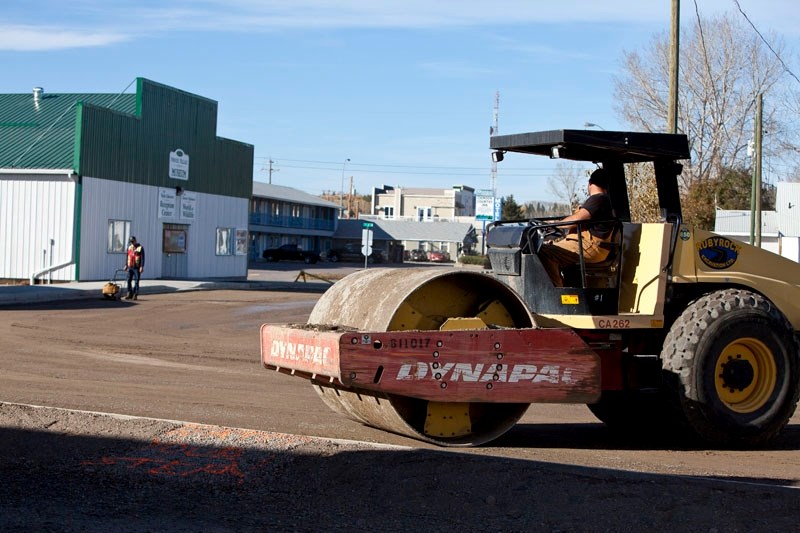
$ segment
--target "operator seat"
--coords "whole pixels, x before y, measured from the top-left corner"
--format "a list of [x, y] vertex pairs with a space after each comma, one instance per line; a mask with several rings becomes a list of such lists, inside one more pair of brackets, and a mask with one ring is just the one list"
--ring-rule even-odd
[[622, 240], [623, 234], [621, 221], [617, 219], [613, 224], [612, 231], [608, 241], [600, 243], [600, 247], [609, 250], [609, 254], [603, 261], [592, 263], [584, 262], [584, 276], [581, 275], [580, 263], [564, 267], [562, 272], [565, 285], [569, 287], [596, 288], [619, 288], [622, 252]]

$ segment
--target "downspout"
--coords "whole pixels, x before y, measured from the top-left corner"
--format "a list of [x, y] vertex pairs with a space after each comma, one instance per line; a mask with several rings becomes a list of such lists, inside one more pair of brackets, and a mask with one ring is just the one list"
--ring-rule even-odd
[[82, 191], [80, 179], [75, 173], [67, 175], [74, 180], [76, 184], [75, 195], [75, 204], [73, 222], [75, 226], [73, 229], [73, 242], [70, 248], [71, 255], [69, 260], [60, 264], [51, 266], [32, 273], [29, 278], [29, 284], [34, 285], [35, 281], [38, 277], [67, 267], [75, 264], [75, 282], [79, 279], [78, 273], [79, 261], [74, 260], [79, 251], [80, 229], [80, 221], [81, 215], [80, 211]]

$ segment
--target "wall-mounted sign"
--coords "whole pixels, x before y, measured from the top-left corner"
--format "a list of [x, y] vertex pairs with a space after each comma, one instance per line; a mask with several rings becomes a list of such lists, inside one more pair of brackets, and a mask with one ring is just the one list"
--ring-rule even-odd
[[188, 180], [189, 178], [189, 155], [180, 149], [177, 149], [169, 153], [169, 177], [173, 179]]
[[196, 212], [197, 198], [195, 192], [188, 191], [184, 191], [180, 197], [180, 219], [193, 220], [196, 218]]
[[177, 213], [177, 197], [175, 189], [167, 188], [159, 188], [158, 201], [158, 218], [174, 218]]

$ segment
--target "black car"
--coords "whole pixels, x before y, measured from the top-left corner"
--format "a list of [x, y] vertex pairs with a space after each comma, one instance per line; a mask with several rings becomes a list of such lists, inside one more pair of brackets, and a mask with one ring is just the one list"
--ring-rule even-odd
[[[343, 248], [334, 248], [324, 252], [324, 258], [331, 262], [347, 261], [352, 262], [364, 262], [365, 258], [361, 251], [361, 246], [348, 243]], [[367, 259], [367, 263], [381, 263], [386, 261], [386, 256], [384, 250], [373, 249], [373, 251]]]
[[412, 250], [405, 250], [404, 255], [404, 260], [418, 262], [424, 262], [428, 261], [428, 257], [426, 251], [419, 249]]
[[264, 250], [262, 257], [269, 262], [284, 260], [293, 260], [302, 261], [307, 264], [317, 263], [320, 259], [319, 253], [313, 251], [303, 250], [296, 244], [285, 244], [277, 248], [272, 248]]

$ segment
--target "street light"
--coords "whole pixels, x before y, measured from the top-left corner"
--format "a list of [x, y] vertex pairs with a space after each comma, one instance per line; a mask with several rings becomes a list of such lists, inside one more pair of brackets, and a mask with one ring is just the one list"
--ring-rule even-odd
[[584, 124], [584, 128], [590, 128], [594, 127], [598, 128], [602, 130], [606, 130], [603, 127], [597, 124], [589, 122], [585, 122]]
[[340, 201], [342, 209], [343, 211], [344, 209], [344, 180], [346, 164], [351, 160], [348, 158], [346, 158], [343, 163], [341, 178]]

